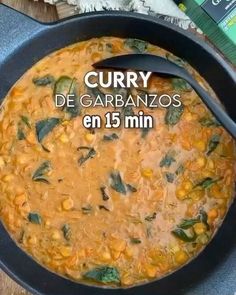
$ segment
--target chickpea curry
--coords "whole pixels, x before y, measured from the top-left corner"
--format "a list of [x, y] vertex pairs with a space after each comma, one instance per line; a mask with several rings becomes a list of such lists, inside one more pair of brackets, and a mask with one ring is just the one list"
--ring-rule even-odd
[[[6, 228], [18, 245], [38, 262], [50, 270], [76, 281], [103, 286], [120, 287], [127, 287], [158, 279], [178, 269], [197, 255], [209, 242], [219, 227], [233, 199], [235, 178], [235, 148], [234, 141], [208, 110], [193, 90], [185, 81], [175, 78], [164, 78], [153, 74], [150, 80], [148, 89], [149, 93], [180, 93], [183, 104], [181, 108], [148, 108], [143, 111], [155, 118], [156, 123], [153, 129], [147, 130], [118, 128], [114, 130], [103, 128], [90, 130], [83, 128], [82, 119], [85, 114], [99, 114], [102, 118], [110, 108], [84, 108], [77, 104], [73, 109], [63, 108], [55, 108], [54, 94], [65, 91], [77, 95], [91, 91], [94, 96], [103, 94], [103, 89], [86, 89], [83, 79], [87, 72], [93, 70], [92, 63], [116, 55], [134, 52], [148, 52], [166, 57], [187, 68], [196, 79], [210, 92], [209, 86], [204, 81], [186, 62], [155, 46], [139, 40], [106, 37], [81, 42], [52, 53], [33, 66], [11, 89], [2, 106], [0, 122], [0, 183], [0, 217]], [[119, 111], [123, 113], [137, 113], [138, 109], [127, 108]], [[126, 91], [126, 89], [119, 89], [115, 91]]]

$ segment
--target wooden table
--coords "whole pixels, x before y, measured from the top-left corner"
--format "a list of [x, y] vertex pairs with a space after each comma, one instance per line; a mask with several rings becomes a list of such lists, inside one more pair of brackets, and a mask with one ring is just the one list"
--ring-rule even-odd
[[58, 19], [57, 11], [55, 6], [48, 5], [46, 4], [42, 1], [36, 2], [32, 0], [0, 0], [0, 3], [3, 3], [14, 8], [27, 14], [41, 21], [48, 22], [54, 21]]

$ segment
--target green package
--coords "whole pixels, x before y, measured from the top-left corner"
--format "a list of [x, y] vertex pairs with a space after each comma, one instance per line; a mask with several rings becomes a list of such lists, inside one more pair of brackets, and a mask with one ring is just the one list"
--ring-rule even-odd
[[208, 37], [211, 42], [235, 65], [236, 65], [236, 0], [174, 0], [178, 5], [199, 27]]

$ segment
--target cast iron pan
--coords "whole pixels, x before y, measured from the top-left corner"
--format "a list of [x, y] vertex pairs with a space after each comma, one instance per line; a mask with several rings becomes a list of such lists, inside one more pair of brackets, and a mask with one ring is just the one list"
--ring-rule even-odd
[[[232, 117], [236, 120], [236, 80], [235, 73], [214, 50], [190, 34], [168, 23], [150, 17], [132, 13], [116, 12], [90, 13], [74, 18], [48, 25], [39, 23], [0, 4], [0, 99], [3, 99], [11, 87], [21, 75], [37, 61], [48, 54], [67, 45], [94, 37], [106, 36], [129, 37], [143, 39], [164, 48], [185, 59], [208, 81]], [[236, 290], [236, 203], [234, 203], [217, 235], [207, 248], [194, 260], [189, 264], [173, 274], [161, 280], [144, 285], [128, 289], [119, 289], [113, 290], [86, 286], [62, 278], [46, 270], [39, 265], [15, 245], [0, 223], [0, 265], [3, 270], [24, 287], [34, 294], [47, 295], [150, 295], [233, 295]]]

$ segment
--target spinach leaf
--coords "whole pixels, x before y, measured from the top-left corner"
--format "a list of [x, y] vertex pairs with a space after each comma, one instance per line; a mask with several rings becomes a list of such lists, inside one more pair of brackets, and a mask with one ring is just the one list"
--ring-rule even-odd
[[99, 96], [102, 102], [105, 103], [105, 93], [102, 92], [99, 87], [95, 87], [97, 88], [90, 88], [88, 89], [88, 93], [89, 93], [95, 98], [97, 98]]
[[175, 178], [175, 174], [167, 172], [166, 175], [167, 182], [172, 183], [173, 183]]
[[143, 53], [147, 51], [148, 47], [148, 43], [145, 41], [137, 39], [127, 39], [124, 41], [124, 45], [129, 48], [133, 50], [136, 53]]
[[115, 133], [110, 134], [112, 135], [104, 135], [103, 140], [106, 141], [113, 141], [119, 139], [118, 135]]
[[26, 139], [26, 130], [25, 126], [29, 128], [29, 129], [31, 128], [28, 117], [24, 116], [20, 116], [21, 120], [18, 123], [17, 134], [17, 138], [18, 140], [22, 140]]
[[46, 152], [50, 153], [50, 150], [43, 145], [41, 144], [42, 149]]
[[104, 211], [110, 212], [110, 210], [106, 207], [103, 205], [99, 205], [99, 209], [102, 210], [106, 210]]
[[185, 169], [183, 165], [180, 165], [177, 169], [175, 173], [177, 176], [183, 173]]
[[33, 79], [33, 83], [38, 86], [46, 86], [54, 83], [54, 81], [55, 81], [53, 76], [49, 75], [47, 75], [43, 77], [38, 77]]
[[198, 223], [202, 223], [206, 225], [208, 231], [210, 228], [210, 227], [208, 223], [208, 216], [206, 212], [202, 209], [201, 209], [197, 217], [196, 218], [188, 219], [183, 219], [182, 221], [172, 233], [177, 237], [187, 242], [195, 241], [197, 237], [197, 235], [195, 234], [191, 237], [190, 237], [186, 234], [184, 230], [187, 230], [191, 228], [196, 224]]
[[200, 187], [204, 189], [208, 189], [209, 188], [214, 184], [221, 180], [223, 178], [213, 179], [209, 177], [208, 177], [204, 179], [195, 185], [194, 188]]
[[147, 227], [146, 231], [146, 235], [148, 239], [153, 237], [152, 232], [152, 228], [151, 227]]
[[64, 238], [68, 241], [72, 238], [71, 237], [72, 234], [70, 226], [67, 224], [66, 224], [62, 227], [61, 231], [62, 230]]
[[129, 184], [126, 184], [127, 191], [134, 193], [137, 192], [137, 189], [133, 186]]
[[192, 87], [184, 80], [180, 78], [172, 78], [171, 81], [172, 81], [172, 85], [175, 91], [181, 91], [190, 92], [192, 91]]
[[134, 116], [135, 114], [135, 112], [134, 112], [132, 107], [130, 106], [126, 106], [122, 109], [122, 113], [123, 117], [130, 116]]
[[30, 130], [31, 128], [31, 127], [29, 119], [27, 116], [23, 116], [22, 114], [21, 119], [21, 120]]
[[169, 167], [173, 164], [172, 163], [176, 162], [175, 158], [172, 156], [170, 152], [166, 154], [162, 160], [161, 159], [160, 166], [161, 168], [165, 167]]
[[[180, 78], [172, 78], [171, 81], [172, 81], [172, 85], [174, 89], [174, 90], [179, 91], [188, 91], [186, 92], [192, 91], [192, 87], [184, 80]], [[168, 53], [167, 52], [166, 57], [169, 61], [176, 63], [179, 66], [185, 68], [186, 68], [187, 64], [184, 60], [180, 58], [175, 56]]]
[[107, 48], [105, 48], [107, 52], [112, 53], [113, 51], [113, 44], [111, 43], [106, 43], [105, 47]]
[[110, 173], [110, 184], [113, 189], [119, 193], [126, 195], [129, 192], [133, 193], [137, 192], [137, 189], [133, 186], [129, 184], [124, 183], [119, 172], [117, 171]]
[[126, 195], [127, 191], [125, 183], [123, 182], [120, 174], [118, 171], [116, 171], [110, 174], [111, 183], [111, 186], [116, 192], [121, 193], [125, 195]]
[[54, 88], [54, 95], [58, 94], [69, 95], [67, 94], [72, 94], [74, 90], [75, 85], [74, 83], [74, 79], [67, 76], [61, 76], [56, 82]]
[[42, 223], [42, 219], [40, 215], [37, 213], [29, 213], [28, 216], [29, 223], [30, 222], [34, 224], [40, 224]]
[[157, 214], [155, 211], [153, 214], [145, 217], [145, 221], [151, 222], [156, 219], [157, 215]]
[[130, 238], [130, 242], [133, 244], [141, 244], [142, 243], [140, 239], [138, 238], [132, 238], [134, 237]]
[[185, 230], [190, 228], [194, 225], [200, 222], [199, 218], [195, 218], [191, 219], [183, 219], [182, 221], [178, 226], [179, 228], [184, 229], [185, 229]]
[[36, 132], [39, 144], [40, 143], [41, 143], [46, 136], [59, 124], [61, 120], [58, 118], [48, 118], [37, 122], [36, 125]]
[[172, 126], [176, 125], [180, 120], [183, 114], [184, 110], [184, 106], [182, 105], [179, 107], [175, 107], [172, 105], [167, 109], [165, 117], [165, 124]]
[[119, 271], [114, 267], [105, 266], [101, 267], [98, 267], [91, 270], [84, 274], [84, 278], [87, 279], [89, 279], [98, 282], [107, 284], [112, 283], [120, 283], [120, 276]]
[[51, 169], [51, 165], [49, 161], [46, 161], [42, 163], [39, 167], [34, 173], [32, 177], [32, 180], [38, 182], [42, 182], [48, 184], [49, 184], [49, 182], [45, 174], [47, 174]]
[[215, 119], [217, 118], [204, 117], [200, 119], [199, 122], [202, 126], [207, 127], [218, 127], [222, 125]]
[[166, 58], [170, 61], [175, 63], [179, 66], [184, 67], [186, 67], [187, 63], [182, 59], [173, 55], [169, 53], [166, 53]]
[[80, 147], [76, 150], [80, 151], [81, 150], [87, 150], [87, 154], [86, 155], [82, 155], [79, 159], [78, 162], [80, 166], [84, 164], [87, 160], [94, 158], [96, 156], [96, 152], [94, 148], [86, 147]]
[[201, 209], [198, 217], [200, 221], [201, 222], [206, 225], [208, 231], [210, 229], [210, 225], [208, 223], [208, 214], [202, 209]]
[[[127, 116], [134, 116], [135, 114], [135, 113], [132, 106], [128, 105], [126, 106], [124, 106], [121, 110], [121, 114], [122, 118], [125, 118]], [[116, 89], [115, 94], [118, 94], [122, 96], [124, 101], [126, 102], [128, 99], [130, 95], [130, 91], [128, 89], [124, 88], [118, 88], [120, 89]]]
[[110, 198], [108, 194], [106, 192], [106, 187], [104, 186], [100, 188], [101, 194], [102, 192], [102, 197], [103, 201], [108, 201]]
[[178, 228], [174, 230], [173, 229], [172, 233], [174, 236], [181, 240], [185, 242], [194, 242], [196, 240], [197, 236], [195, 233], [191, 236], [189, 236], [180, 228]]
[[149, 133], [151, 129], [149, 128], [145, 128], [141, 129], [141, 136], [142, 138], [146, 138]]
[[86, 215], [90, 214], [91, 213], [93, 209], [91, 205], [86, 205], [88, 206], [84, 206], [80, 209], [82, 209], [82, 213]]
[[70, 95], [74, 95], [69, 99], [71, 100], [70, 105], [74, 105], [71, 107], [67, 106], [63, 108], [69, 115], [70, 113], [71, 118], [73, 118], [81, 114], [81, 107], [79, 103], [76, 87], [76, 79], [68, 77], [69, 76], [61, 76], [56, 82], [54, 88], [54, 96], [56, 96], [58, 94], [62, 94], [65, 96]]
[[20, 127], [22, 126], [18, 124], [17, 135], [17, 139], [21, 141], [21, 140], [25, 140], [26, 138], [26, 136], [24, 132], [22, 127]]
[[216, 147], [217, 148], [220, 143], [220, 137], [221, 139], [220, 135], [216, 134], [212, 136], [208, 145], [208, 147], [207, 156], [211, 155], [212, 152], [215, 151]]
[[127, 102], [128, 99], [130, 94], [131, 94], [131, 90], [130, 89], [118, 87], [119, 88], [114, 88], [113, 90], [113, 94], [116, 95], [118, 94], [122, 96], [124, 101]]

